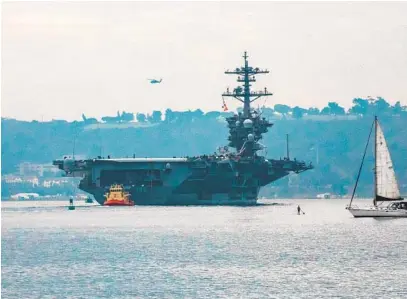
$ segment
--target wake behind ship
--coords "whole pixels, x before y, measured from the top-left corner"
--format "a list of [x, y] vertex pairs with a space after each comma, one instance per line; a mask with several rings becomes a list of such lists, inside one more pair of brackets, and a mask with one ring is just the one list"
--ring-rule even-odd
[[105, 199], [104, 195], [114, 183], [122, 185], [131, 196], [131, 200], [137, 205], [256, 205], [260, 188], [287, 175], [291, 172], [300, 173], [313, 167], [304, 162], [287, 158], [280, 160], [267, 159], [256, 152], [265, 148], [259, 141], [272, 125], [257, 110], [251, 109], [250, 104], [261, 97], [273, 95], [265, 89], [257, 92], [250, 91], [251, 83], [256, 81], [255, 75], [269, 73], [269, 71], [249, 66], [246, 51], [244, 55], [244, 66], [224, 73], [238, 75], [237, 81], [242, 84], [231, 91], [227, 90], [222, 96], [235, 98], [243, 103], [243, 113], [239, 113], [227, 118], [229, 133], [229, 146], [226, 146], [217, 154], [183, 158], [140, 158], [96, 159], [78, 160], [66, 159], [53, 161], [54, 165], [65, 172], [67, 176], [83, 177], [79, 185], [80, 189], [93, 195], [98, 203], [102, 205]]

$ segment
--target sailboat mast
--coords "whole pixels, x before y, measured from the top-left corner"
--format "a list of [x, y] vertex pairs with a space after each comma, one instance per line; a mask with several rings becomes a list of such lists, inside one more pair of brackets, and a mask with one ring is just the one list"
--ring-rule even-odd
[[287, 156], [288, 161], [289, 159], [289, 136], [290, 135], [286, 134], [286, 140], [287, 154], [286, 153]]
[[375, 126], [375, 138], [374, 145], [375, 143], [374, 150], [375, 163], [374, 166], [374, 196], [373, 203], [375, 207], [377, 204], [376, 200], [377, 194], [377, 116], [375, 116], [374, 124]]
[[369, 134], [365, 147], [361, 163], [359, 169], [355, 184], [352, 194], [351, 199], [349, 205], [349, 207], [351, 207], [354, 197], [358, 184], [360, 176], [364, 161], [367, 150], [372, 132], [373, 130], [373, 126], [375, 125], [375, 121], [374, 121], [371, 126], [370, 129]]

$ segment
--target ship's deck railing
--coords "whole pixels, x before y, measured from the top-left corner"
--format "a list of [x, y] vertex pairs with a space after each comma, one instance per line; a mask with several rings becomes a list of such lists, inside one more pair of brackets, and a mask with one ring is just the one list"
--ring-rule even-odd
[[116, 162], [188, 162], [188, 159], [186, 158], [107, 158], [108, 159], [104, 158], [100, 159], [92, 159], [93, 162], [103, 162], [107, 161]]

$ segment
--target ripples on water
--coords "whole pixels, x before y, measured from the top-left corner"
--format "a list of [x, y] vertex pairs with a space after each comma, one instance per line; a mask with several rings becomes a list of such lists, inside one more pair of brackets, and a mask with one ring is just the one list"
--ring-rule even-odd
[[[62, 202], [2, 202], [2, 298], [407, 298], [407, 219], [355, 219], [344, 208], [348, 202], [341, 200], [278, 200], [254, 207], [116, 207], [84, 206], [69, 212]], [[296, 204], [301, 205], [306, 215], [296, 215]]]

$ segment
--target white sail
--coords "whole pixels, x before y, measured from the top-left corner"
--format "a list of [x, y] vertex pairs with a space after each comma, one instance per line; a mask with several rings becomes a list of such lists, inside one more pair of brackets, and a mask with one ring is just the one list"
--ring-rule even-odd
[[400, 199], [400, 193], [395, 173], [393, 168], [393, 164], [391, 158], [386, 142], [383, 132], [378, 122], [377, 121], [376, 136], [376, 176], [377, 192], [377, 196], [382, 197], [386, 199]]

